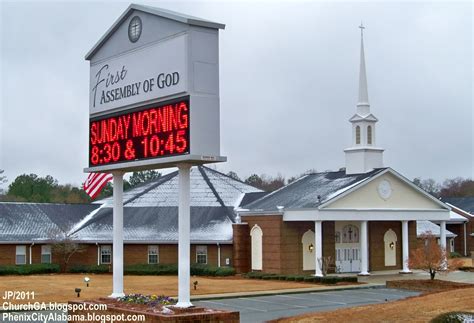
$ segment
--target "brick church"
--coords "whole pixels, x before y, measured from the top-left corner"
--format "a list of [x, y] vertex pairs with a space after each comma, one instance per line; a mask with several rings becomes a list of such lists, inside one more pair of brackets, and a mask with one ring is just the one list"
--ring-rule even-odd
[[[238, 272], [259, 271], [274, 273], [302, 273], [322, 275], [320, 261], [331, 256], [335, 272], [367, 275], [372, 271], [397, 269], [403, 272], [410, 272], [407, 262], [410, 250], [414, 248], [421, 233], [431, 231], [438, 236], [440, 244], [465, 255], [474, 249], [474, 228], [472, 214], [442, 202], [420, 189], [399, 173], [383, 164], [383, 149], [376, 145], [376, 117], [371, 112], [368, 95], [363, 40], [361, 37], [359, 97], [355, 113], [351, 118], [352, 146], [344, 150], [347, 167], [338, 171], [308, 174], [278, 190], [267, 194], [258, 189], [204, 166], [194, 166], [191, 171], [191, 262], [219, 266], [233, 266]], [[88, 204], [0, 203], [0, 265], [48, 263], [61, 262], [50, 247], [59, 239], [65, 238], [85, 246], [85, 251], [74, 255], [69, 265], [110, 265], [112, 261], [112, 198]], [[178, 260], [178, 173], [174, 172], [124, 192], [124, 264], [176, 264]], [[156, 11], [143, 6], [141, 14], [158, 15]]]

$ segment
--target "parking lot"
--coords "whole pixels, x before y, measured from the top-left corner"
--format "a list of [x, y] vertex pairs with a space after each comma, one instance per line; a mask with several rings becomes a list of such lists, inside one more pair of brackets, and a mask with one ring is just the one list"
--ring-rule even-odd
[[419, 295], [420, 293], [411, 291], [382, 288], [372, 288], [368, 289], [359, 289], [303, 293], [274, 295], [268, 296], [246, 297], [223, 299], [211, 300], [193, 301], [193, 305], [219, 309], [223, 309], [240, 311], [241, 322], [259, 322], [311, 312], [335, 310], [336, 309], [376, 303], [382, 303]]

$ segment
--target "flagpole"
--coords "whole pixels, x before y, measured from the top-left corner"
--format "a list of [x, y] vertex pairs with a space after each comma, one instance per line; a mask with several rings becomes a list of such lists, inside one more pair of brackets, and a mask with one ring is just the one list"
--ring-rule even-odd
[[124, 296], [123, 287], [123, 172], [113, 172], [113, 244], [113, 291], [110, 297], [115, 298]]

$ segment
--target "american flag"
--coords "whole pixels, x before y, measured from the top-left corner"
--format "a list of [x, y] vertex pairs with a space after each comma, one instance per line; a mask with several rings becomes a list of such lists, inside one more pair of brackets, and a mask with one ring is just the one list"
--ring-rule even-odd
[[112, 174], [104, 173], [90, 173], [83, 186], [84, 191], [92, 198], [90, 199], [95, 199], [100, 193], [105, 185], [114, 178]]

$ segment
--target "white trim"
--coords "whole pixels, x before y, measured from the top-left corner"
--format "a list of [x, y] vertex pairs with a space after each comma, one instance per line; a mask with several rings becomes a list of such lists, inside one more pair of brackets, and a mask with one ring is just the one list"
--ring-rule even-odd
[[[149, 264], [159, 264], [159, 246], [157, 245], [148, 245], [147, 252], [147, 263]], [[153, 256], [156, 255], [157, 259], [156, 263], [155, 262], [151, 263], [150, 260], [150, 256]], [[154, 250], [156, 250], [156, 254], [152, 253], [149, 252]]]
[[365, 221], [399, 221], [406, 220], [410, 221], [415, 220], [422, 220], [445, 221], [449, 219], [449, 210], [413, 210], [397, 209], [393, 210], [375, 209], [337, 209], [315, 210], [286, 211], [283, 217], [283, 221]]
[[[101, 245], [100, 248], [100, 264], [107, 264], [107, 265], [112, 263], [112, 255], [113, 251], [112, 249], [112, 245]], [[108, 262], [104, 262], [103, 260], [103, 256], [109, 255], [110, 257], [110, 261]], [[110, 253], [108, 254], [104, 254], [103, 251], [107, 251], [107, 249]]]
[[[26, 247], [25, 245], [16, 245], [15, 252], [15, 264], [18, 265], [25, 265], [27, 262], [26, 256], [27, 252]], [[20, 263], [16, 260], [18, 260], [17, 257], [20, 256], [24, 256], [24, 262]], [[19, 250], [20, 248], [20, 251], [24, 251], [24, 253], [19, 253]]]
[[263, 230], [256, 223], [250, 231], [251, 253], [251, 270], [263, 270]]
[[386, 168], [385, 170], [371, 177], [366, 178], [356, 185], [347, 190], [340, 194], [319, 205], [318, 209], [322, 209], [349, 194], [363, 186], [369, 183], [383, 175], [389, 173], [408, 185], [443, 208], [449, 210], [450, 208], [448, 205], [432, 196], [417, 186], [412, 182], [399, 173], [395, 171], [391, 168]]
[[[43, 256], [49, 256], [49, 262], [46, 262], [50, 264], [52, 263], [52, 246], [50, 245], [41, 245], [41, 255], [40, 262], [42, 263], [46, 263], [44, 262], [43, 261]], [[49, 248], [49, 252], [48, 250]]]
[[[196, 264], [208, 264], [208, 250], [207, 245], [197, 245], [195, 250], [196, 254]], [[198, 256], [203, 256], [201, 255], [205, 255], [206, 259], [205, 263], [199, 263], [198, 260]], [[198, 250], [199, 249], [205, 250], [204, 254], [203, 252], [199, 253]]]

